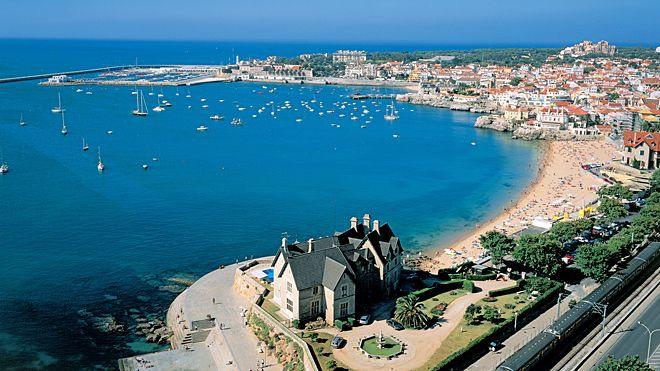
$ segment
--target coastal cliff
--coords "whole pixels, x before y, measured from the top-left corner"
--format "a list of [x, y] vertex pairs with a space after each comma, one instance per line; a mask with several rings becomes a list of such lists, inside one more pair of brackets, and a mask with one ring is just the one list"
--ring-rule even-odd
[[478, 117], [475, 121], [474, 127], [493, 130], [501, 132], [512, 132], [512, 139], [529, 140], [546, 140], [561, 141], [584, 140], [596, 140], [597, 136], [576, 136], [572, 130], [561, 130], [547, 129], [525, 126], [518, 122], [508, 120], [499, 115], [492, 114]]
[[477, 118], [475, 122], [474, 127], [494, 130], [502, 132], [511, 132], [518, 128], [519, 125], [511, 121], [507, 120], [500, 116], [496, 115], [485, 115]]
[[454, 110], [467, 111], [477, 113], [493, 113], [497, 111], [497, 107], [481, 100], [473, 102], [457, 102], [437, 95], [410, 93], [404, 94], [397, 95], [397, 101], [421, 105], [426, 105], [434, 107], [443, 108]]

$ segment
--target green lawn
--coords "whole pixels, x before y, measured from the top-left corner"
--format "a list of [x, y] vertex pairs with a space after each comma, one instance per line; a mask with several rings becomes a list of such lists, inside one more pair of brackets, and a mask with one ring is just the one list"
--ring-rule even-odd
[[267, 312], [279, 321], [282, 321], [282, 317], [279, 314], [279, 307], [275, 304], [269, 299], [265, 299], [262, 304], [261, 307]]
[[362, 345], [362, 349], [373, 356], [377, 356], [386, 357], [396, 354], [401, 351], [401, 344], [392, 339], [388, 337], [384, 337], [383, 341], [384, 345], [381, 349], [378, 346], [378, 342], [376, 337], [372, 337], [372, 338], [365, 340]]
[[314, 332], [319, 335], [315, 341], [310, 337], [311, 333], [305, 332], [305, 336], [303, 340], [310, 344], [318, 360], [322, 370], [326, 371], [330, 371], [335, 370], [327, 367], [328, 361], [332, 360], [336, 362], [338, 369], [346, 369], [344, 366], [335, 360], [332, 354], [333, 350], [331, 344], [333, 336], [329, 334], [322, 332]]
[[[472, 340], [480, 336], [495, 326], [489, 322], [483, 321], [477, 325], [468, 325], [466, 321], [462, 319], [458, 326], [453, 330], [422, 368], [417, 370], [431, 370], [443, 360], [456, 351], [466, 346]], [[481, 306], [488, 305], [499, 309], [502, 315], [502, 320], [512, 317], [515, 311], [519, 310], [527, 304], [526, 294], [524, 292], [505, 295], [498, 297], [496, 302], [487, 302], [480, 300], [474, 304]], [[509, 309], [503, 307], [507, 304], [512, 304], [516, 307]]]
[[456, 289], [442, 293], [441, 293], [422, 302], [421, 302], [424, 306], [424, 311], [430, 318], [435, 315], [430, 312], [434, 307], [440, 303], [445, 303], [448, 305], [453, 301], [462, 296], [466, 295], [467, 291], [460, 289]]

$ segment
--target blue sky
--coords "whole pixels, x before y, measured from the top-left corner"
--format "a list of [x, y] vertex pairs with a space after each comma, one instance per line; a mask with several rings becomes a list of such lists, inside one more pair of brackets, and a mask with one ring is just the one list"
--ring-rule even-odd
[[618, 44], [639, 44], [654, 45], [660, 43], [660, 0], [478, 0], [468, 1], [422, 0], [409, 1], [375, 0], [255, 0], [235, 1], [213, 0], [11, 0], [3, 1], [0, 26], [0, 38], [40, 38], [174, 40], [244, 40], [322, 42], [411, 43], [446, 45], [561, 45], [585, 39], [605, 39]]

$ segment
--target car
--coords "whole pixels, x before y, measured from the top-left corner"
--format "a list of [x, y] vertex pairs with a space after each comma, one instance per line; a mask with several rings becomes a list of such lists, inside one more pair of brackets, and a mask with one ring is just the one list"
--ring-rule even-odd
[[388, 319], [386, 322], [387, 324], [395, 330], [398, 331], [404, 330], [404, 326], [397, 321], [393, 319]]
[[360, 317], [359, 322], [361, 325], [365, 325], [369, 324], [370, 320], [371, 320], [371, 316], [367, 314]]
[[500, 348], [500, 344], [496, 342], [491, 342], [489, 345], [489, 349], [491, 352], [495, 352], [496, 351]]
[[346, 340], [337, 335], [333, 337], [331, 344], [332, 348], [336, 349], [341, 348], [345, 341]]

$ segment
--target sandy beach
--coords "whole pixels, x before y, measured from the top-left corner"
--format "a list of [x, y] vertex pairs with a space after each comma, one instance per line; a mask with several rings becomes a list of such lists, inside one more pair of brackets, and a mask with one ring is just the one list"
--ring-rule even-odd
[[[605, 183], [594, 175], [582, 169], [581, 165], [587, 163], [602, 163], [607, 166], [618, 154], [615, 146], [610, 140], [602, 139], [597, 141], [551, 141], [544, 144], [545, 148], [536, 178], [521, 195], [518, 200], [511, 200], [510, 206], [505, 208], [498, 216], [481, 225], [476, 225], [474, 229], [449, 245], [435, 246], [427, 250], [426, 254], [416, 259], [422, 269], [431, 271], [461, 263], [465, 259], [476, 259], [483, 251], [478, 242], [478, 237], [487, 231], [498, 230], [510, 235], [527, 227], [536, 218], [552, 219], [553, 217], [575, 212], [597, 199], [596, 191]], [[446, 249], [453, 249], [456, 253], [450, 252]]]

